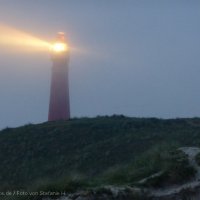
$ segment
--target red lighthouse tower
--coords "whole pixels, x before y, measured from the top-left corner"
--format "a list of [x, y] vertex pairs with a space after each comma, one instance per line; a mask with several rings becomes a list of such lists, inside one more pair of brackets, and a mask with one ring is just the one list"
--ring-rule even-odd
[[64, 33], [60, 32], [59, 32], [55, 43], [52, 47], [51, 57], [53, 62], [52, 73], [51, 82], [50, 97], [49, 110], [48, 121], [67, 120], [70, 118], [70, 111], [69, 90], [68, 70], [69, 60], [69, 49], [66, 43]]

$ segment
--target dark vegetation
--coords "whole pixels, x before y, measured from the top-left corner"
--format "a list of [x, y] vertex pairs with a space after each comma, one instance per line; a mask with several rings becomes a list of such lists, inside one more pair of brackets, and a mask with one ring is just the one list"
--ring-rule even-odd
[[200, 166], [200, 153], [198, 153], [195, 158], [196, 161], [199, 166]]
[[195, 173], [196, 175], [196, 170], [191, 166], [190, 166], [188, 158], [186, 154], [179, 150], [174, 150], [176, 151], [169, 151], [161, 160], [162, 163], [166, 163], [164, 164], [166, 165], [162, 166], [162, 170], [159, 176], [151, 178], [143, 184], [142, 185], [146, 187], [153, 187], [158, 188], [166, 186], [170, 186], [170, 185], [183, 183], [194, 177]]
[[158, 178], [147, 181], [144, 186], [153, 187], [164, 186], [168, 184], [182, 182], [194, 175], [194, 170], [190, 167], [184, 154], [175, 150], [181, 146], [200, 146], [200, 118], [184, 119], [175, 119], [165, 120], [153, 118], [132, 118], [114, 115], [110, 117], [104, 117], [73, 119], [69, 121], [51, 122], [35, 125], [28, 125], [17, 128], [6, 128], [0, 132], [0, 191], [21, 189], [29, 191], [73, 191], [84, 187], [88, 188], [107, 184], [120, 185], [137, 185], [138, 181], [162, 170], [162, 175]]

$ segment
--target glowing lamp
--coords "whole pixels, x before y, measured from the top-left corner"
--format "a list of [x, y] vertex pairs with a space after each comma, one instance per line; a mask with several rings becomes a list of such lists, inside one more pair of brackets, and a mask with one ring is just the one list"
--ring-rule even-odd
[[56, 42], [58, 43], [53, 44], [52, 47], [52, 51], [57, 52], [55, 53], [59, 53], [64, 52], [68, 50], [68, 47], [66, 43]]

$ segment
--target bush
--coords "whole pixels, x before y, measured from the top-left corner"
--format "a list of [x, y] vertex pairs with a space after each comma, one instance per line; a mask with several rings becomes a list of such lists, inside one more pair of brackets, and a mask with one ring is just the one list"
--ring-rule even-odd
[[196, 161], [199, 166], [200, 166], [200, 153], [198, 153], [195, 158]]
[[120, 165], [110, 168], [101, 175], [100, 178], [103, 183], [119, 185], [124, 184], [130, 184], [132, 185], [137, 184], [138, 181], [153, 174], [166, 169], [169, 167], [169, 150], [174, 149], [176, 149], [176, 145], [170, 144], [172, 145], [167, 144], [169, 145], [163, 143], [154, 147], [148, 151], [137, 157], [135, 159], [133, 162], [127, 165]]
[[190, 166], [187, 155], [181, 151], [179, 150], [175, 150], [177, 151], [173, 151], [169, 152], [169, 156], [166, 161], [166, 167], [161, 175], [150, 179], [144, 184], [144, 186], [153, 187], [162, 187], [167, 185], [184, 183], [186, 181], [195, 176], [196, 170], [191, 166]]

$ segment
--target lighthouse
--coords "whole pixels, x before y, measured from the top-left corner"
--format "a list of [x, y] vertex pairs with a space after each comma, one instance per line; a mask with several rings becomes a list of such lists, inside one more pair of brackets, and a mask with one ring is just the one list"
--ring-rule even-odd
[[70, 109], [69, 88], [69, 48], [66, 42], [65, 35], [63, 32], [59, 32], [57, 36], [57, 38], [51, 49], [52, 71], [51, 78], [50, 97], [49, 108], [48, 121], [68, 120], [70, 117]]

